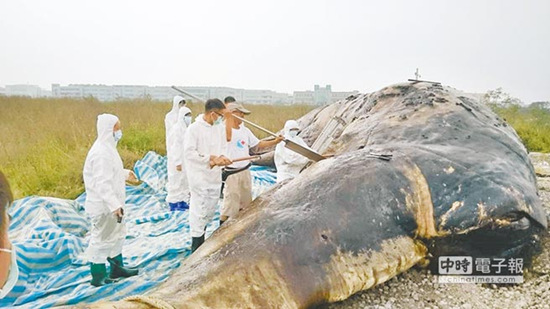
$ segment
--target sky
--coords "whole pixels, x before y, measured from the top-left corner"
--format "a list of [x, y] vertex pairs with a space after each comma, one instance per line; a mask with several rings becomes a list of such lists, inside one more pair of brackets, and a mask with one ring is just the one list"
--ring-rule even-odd
[[422, 79], [439, 82], [467, 92], [480, 93], [501, 87], [509, 94], [527, 103], [535, 101], [550, 101], [550, 0], [463, 0], [459, 1], [423, 0], [378, 1], [344, 0], [304, 0], [158, 1], [75, 0], [19, 1], [0, 0], [0, 85], [34, 84], [51, 90], [51, 83], [72, 84], [219, 86], [252, 89], [267, 89], [290, 93], [296, 90], [312, 90], [314, 84], [332, 84], [332, 91], [350, 91], [371, 92], [413, 77], [417, 67]]

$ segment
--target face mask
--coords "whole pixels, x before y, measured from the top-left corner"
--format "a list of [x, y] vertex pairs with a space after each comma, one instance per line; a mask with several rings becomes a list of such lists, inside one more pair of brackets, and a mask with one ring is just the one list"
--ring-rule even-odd
[[289, 130], [289, 136], [292, 138], [296, 137], [298, 133], [299, 132], [295, 130], [291, 130], [290, 132]]
[[12, 245], [12, 250], [6, 249], [0, 249], [1, 251], [11, 253], [11, 263], [10, 265], [8, 277], [4, 285], [0, 290], [0, 299], [4, 298], [13, 288], [17, 282], [19, 276], [19, 272], [16, 259], [16, 254], [15, 250]]
[[122, 137], [122, 131], [120, 130], [118, 130], [114, 132], [114, 136], [115, 142], [118, 142]]
[[223, 120], [221, 116], [218, 115], [218, 118], [214, 121], [213, 125], [217, 125], [221, 124]]
[[185, 116], [184, 119], [185, 124], [188, 126], [190, 125], [192, 120], [192, 116]]

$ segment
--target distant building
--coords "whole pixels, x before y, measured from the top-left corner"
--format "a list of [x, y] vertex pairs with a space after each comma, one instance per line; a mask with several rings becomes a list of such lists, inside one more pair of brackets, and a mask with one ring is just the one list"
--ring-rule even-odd
[[[93, 97], [101, 101], [113, 101], [122, 98], [127, 98], [132, 99], [145, 97], [152, 92], [156, 95], [158, 91], [150, 90], [148, 89], [154, 87], [130, 85], [116, 85], [112, 86], [104, 85], [75, 84], [71, 84], [67, 86], [62, 86], [58, 84], [52, 84], [52, 95], [55, 97], [61, 97], [80, 98]], [[174, 94], [172, 94], [160, 99], [172, 98]], [[164, 87], [169, 89], [169, 87]]]
[[5, 96], [27, 96], [35, 98], [38, 97], [46, 97], [51, 96], [51, 92], [43, 89], [36, 85], [18, 84], [20, 85], [6, 85], [5, 90]]
[[[0, 87], [0, 95], [13, 96], [46, 97], [52, 96], [57, 97], [82, 98], [93, 97], [104, 102], [114, 101], [122, 99], [129, 99], [148, 98], [158, 101], [171, 101], [174, 96], [181, 94], [168, 86], [124, 85], [80, 84], [71, 84], [63, 86], [59, 84], [52, 84], [50, 92], [35, 85], [6, 85], [4, 89]], [[297, 103], [301, 104], [322, 105], [329, 104], [346, 98], [350, 95], [358, 93], [357, 91], [349, 92], [333, 92], [330, 84], [324, 87], [315, 84], [313, 91], [295, 91], [292, 95], [268, 90], [248, 89], [224, 87], [194, 86], [177, 86], [181, 89], [205, 100], [211, 98], [218, 98], [222, 100], [227, 96], [234, 96], [237, 101], [250, 104], [290, 104]]]
[[[58, 84], [52, 84], [52, 92], [54, 97], [65, 97], [82, 98], [91, 96], [96, 98], [101, 101], [112, 101], [123, 98], [133, 99], [138, 98], [149, 97], [154, 100], [165, 101], [170, 101], [178, 92], [170, 87], [166, 86], [155, 86], [155, 87], [139, 85], [115, 85], [111, 86], [105, 85], [73, 84], [66, 86], [62, 86]], [[213, 98], [218, 98], [223, 100], [226, 96], [234, 96], [238, 101], [246, 103], [261, 103], [286, 104], [292, 102], [292, 98], [288, 94], [275, 92], [270, 90], [254, 90], [240, 89], [225, 87], [199, 87], [179, 86], [179, 88], [192, 94], [204, 99]]]
[[293, 103], [298, 104], [326, 105], [346, 98], [351, 95], [359, 93], [358, 91], [346, 92], [332, 92], [331, 85], [326, 85], [326, 87], [321, 87], [318, 85], [314, 85], [314, 91], [294, 91], [293, 96]]
[[314, 92], [312, 91], [294, 91], [293, 96], [293, 103], [298, 104], [311, 104], [311, 105], [315, 104], [314, 96]]

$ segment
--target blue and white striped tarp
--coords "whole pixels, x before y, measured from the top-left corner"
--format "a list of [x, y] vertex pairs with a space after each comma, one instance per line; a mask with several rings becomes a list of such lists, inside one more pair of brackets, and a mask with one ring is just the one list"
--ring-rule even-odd
[[[85, 251], [89, 240], [89, 221], [84, 211], [85, 193], [74, 200], [32, 196], [17, 200], [9, 209], [10, 219], [9, 236], [17, 252], [17, 259], [20, 273], [18, 282], [10, 294], [0, 301], [0, 307], [41, 308], [102, 300], [116, 300], [132, 295], [144, 293], [167, 278], [172, 270], [179, 266], [182, 259], [190, 253], [191, 238], [189, 232], [188, 211], [170, 212], [165, 200], [166, 168], [166, 158], [150, 151], [144, 158], [135, 164], [134, 171], [143, 182], [140, 186], [126, 186], [126, 199], [125, 220], [128, 232], [123, 250], [126, 265], [140, 267], [140, 275], [101, 287], [90, 286], [91, 277]], [[255, 197], [275, 183], [275, 173], [263, 167], [254, 167], [250, 168], [253, 176], [253, 196]], [[207, 236], [218, 228], [219, 213], [207, 227]]]

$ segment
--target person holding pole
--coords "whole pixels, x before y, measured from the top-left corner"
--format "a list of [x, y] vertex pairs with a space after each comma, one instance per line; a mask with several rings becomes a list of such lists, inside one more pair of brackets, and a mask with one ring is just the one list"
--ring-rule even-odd
[[[225, 167], [222, 173], [222, 178], [224, 194], [224, 198], [223, 205], [221, 210], [220, 225], [224, 223], [228, 218], [233, 217], [241, 210], [247, 208], [250, 204], [252, 200], [251, 186], [252, 186], [249, 168], [251, 164], [250, 160], [235, 160], [233, 163]], [[248, 157], [250, 148], [263, 148], [273, 146], [283, 141], [284, 137], [278, 136], [272, 140], [266, 140], [260, 141], [243, 123], [240, 119], [233, 117], [231, 138], [227, 145], [229, 158], [236, 159]], [[233, 102], [226, 105], [228, 110], [233, 114], [241, 118], [251, 113], [240, 104]]]
[[184, 167], [186, 171], [191, 195], [190, 204], [189, 222], [191, 230], [192, 244], [191, 249], [192, 253], [201, 246], [205, 239], [206, 226], [214, 217], [221, 187], [221, 167], [233, 163], [226, 157], [227, 146], [225, 128], [222, 124], [225, 106], [220, 99], [208, 99], [205, 104], [205, 112], [197, 117], [194, 123], [189, 126], [186, 131], [183, 152]]

